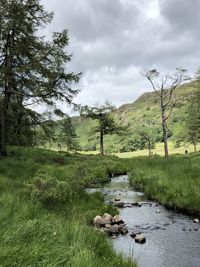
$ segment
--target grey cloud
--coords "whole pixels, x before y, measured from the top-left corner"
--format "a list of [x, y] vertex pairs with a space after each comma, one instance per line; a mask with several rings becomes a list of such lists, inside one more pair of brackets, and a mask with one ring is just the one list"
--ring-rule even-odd
[[144, 68], [149, 68], [154, 67], [169, 72], [174, 71], [177, 66], [182, 66], [193, 71], [197, 69], [199, 63], [200, 51], [199, 47], [200, 37], [199, 25], [200, 25], [200, 0], [80, 0], [43, 0], [46, 7], [50, 10], [54, 10], [55, 14], [55, 19], [52, 25], [48, 28], [47, 33], [61, 30], [64, 28], [69, 28], [70, 44], [69, 51], [73, 53], [73, 58], [70, 67], [73, 70], [78, 72], [83, 71], [83, 77], [79, 86], [82, 88], [82, 92], [76, 100], [86, 104], [93, 104], [98, 98], [101, 103], [106, 97], [118, 105], [134, 99], [143, 92], [151, 89], [139, 72]]
[[123, 4], [120, 0], [97, 0], [93, 1], [89, 0], [75, 0], [59, 1], [63, 4], [55, 6], [55, 1], [51, 0], [50, 2], [45, 0], [44, 3], [55, 8], [58, 13], [56, 13], [56, 21], [55, 23], [57, 28], [62, 27], [66, 27], [70, 30], [72, 37], [76, 39], [76, 41], [85, 42], [89, 41], [94, 42], [99, 39], [106, 36], [112, 36], [118, 34], [122, 29], [127, 27], [127, 23], [132, 24], [136, 21], [136, 18], [138, 14], [137, 8], [135, 7], [130, 10], [127, 5]]
[[191, 1], [183, 0], [160, 0], [160, 2], [161, 14], [168, 20], [171, 25], [172, 28], [177, 28], [182, 31], [180, 32], [182, 33], [187, 30], [191, 31], [192, 30], [198, 28], [199, 28], [200, 16], [200, 1], [198, 0], [189, 0]]

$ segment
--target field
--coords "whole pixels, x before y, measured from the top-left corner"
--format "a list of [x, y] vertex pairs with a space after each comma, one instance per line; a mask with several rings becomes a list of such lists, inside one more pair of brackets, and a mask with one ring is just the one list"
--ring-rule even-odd
[[30, 148], [11, 148], [8, 157], [0, 160], [0, 201], [1, 205], [0, 222], [1, 226], [0, 233], [0, 266], [8, 267], [13, 266], [60, 266], [81, 267], [128, 266], [132, 267], [137, 265], [128, 259], [124, 259], [122, 255], [117, 255], [108, 239], [101, 233], [94, 231], [91, 225], [91, 220], [98, 214], [108, 212], [113, 215], [117, 213], [116, 209], [104, 203], [103, 197], [97, 193], [88, 195], [84, 189], [90, 186], [97, 186], [99, 182], [107, 181], [110, 175], [128, 172], [132, 186], [144, 191], [149, 198], [157, 199], [158, 201], [171, 207], [195, 215], [200, 215], [200, 154], [172, 156], [167, 161], [162, 157], [157, 156], [152, 158], [145, 157], [121, 158], [114, 156], [83, 155], [79, 154], [71, 155], [65, 152], [59, 152]]
[[19, 148], [10, 150], [10, 157], [0, 160], [0, 201], [1, 205], [0, 222], [1, 226], [0, 231], [0, 266], [6, 267], [17, 266], [21, 267], [36, 266], [51, 266], [92, 267], [97, 266], [101, 267], [126, 266], [134, 267], [136, 265], [128, 259], [124, 260], [122, 256], [116, 255], [108, 239], [101, 233], [95, 232], [91, 227], [90, 222], [95, 215], [109, 212], [114, 215], [118, 212], [113, 207], [105, 205], [102, 196], [98, 194], [89, 195], [85, 193], [84, 188], [97, 180], [106, 180], [109, 173], [121, 168], [115, 158], [109, 158], [102, 159], [98, 157], [76, 156], [72, 156], [65, 153], [50, 152], [45, 150], [31, 149], [21, 149]]
[[[185, 150], [189, 151], [188, 152], [188, 153], [192, 153], [194, 150], [193, 146], [189, 144], [187, 144], [183, 145], [178, 148], [175, 148], [173, 142], [169, 142], [169, 153], [170, 155], [179, 154], [185, 154]], [[146, 150], [136, 150], [138, 151], [123, 153], [116, 153], [114, 154], [121, 158], [128, 158], [142, 156], [148, 156], [148, 151]], [[154, 155], [157, 155], [164, 156], [164, 152], [163, 143], [157, 143], [154, 149], [151, 150]], [[197, 150], [200, 150], [200, 145], [198, 145], [197, 148]]]
[[[169, 141], [169, 153], [170, 155], [181, 154], [185, 154], [185, 150], [189, 151], [188, 152], [188, 153], [192, 153], [194, 150], [193, 146], [189, 144], [182, 145], [178, 148], [175, 148], [173, 142]], [[120, 158], [127, 158], [138, 157], [142, 156], [143, 157], [148, 156], [148, 150], [138, 150], [133, 152], [117, 153], [113, 153], [113, 155], [115, 155]], [[154, 157], [155, 155], [164, 156], [164, 152], [163, 143], [156, 143], [156, 144], [155, 148], [150, 151], [153, 153]], [[98, 151], [93, 151], [83, 152], [82, 150], [81, 154], [86, 155], [95, 155], [99, 153]], [[196, 146], [198, 151], [200, 150], [200, 144]], [[57, 149], [55, 148], [54, 148], [55, 150]]]

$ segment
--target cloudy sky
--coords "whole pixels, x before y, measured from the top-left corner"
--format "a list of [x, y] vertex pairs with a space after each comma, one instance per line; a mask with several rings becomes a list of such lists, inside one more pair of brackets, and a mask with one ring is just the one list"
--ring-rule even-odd
[[133, 101], [144, 92], [151, 90], [150, 86], [141, 73], [142, 69], [156, 68], [161, 71], [166, 72], [172, 72], [179, 66], [186, 68], [191, 72], [195, 72], [200, 65], [200, 0], [42, 0], [46, 8], [55, 13], [54, 21], [46, 31], [47, 35], [54, 31], [60, 31], [67, 27], [69, 31], [70, 42], [69, 51], [74, 54], [70, 67], [74, 72], [84, 72], [79, 87], [83, 90], [76, 99], [76, 102], [91, 105], [98, 102], [103, 103], [105, 99], [109, 99], [117, 106]]

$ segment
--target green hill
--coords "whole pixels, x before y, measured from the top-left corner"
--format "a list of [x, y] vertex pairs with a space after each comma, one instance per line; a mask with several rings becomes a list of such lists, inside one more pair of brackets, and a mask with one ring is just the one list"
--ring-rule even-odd
[[[137, 133], [138, 129], [144, 129], [149, 128], [152, 132], [155, 142], [162, 142], [162, 134], [160, 113], [159, 100], [155, 92], [144, 93], [144, 94], [138, 98], [135, 102], [123, 105], [115, 110], [112, 114], [115, 120], [119, 125], [127, 127], [126, 133], [121, 136], [111, 135], [105, 137], [105, 148], [107, 152], [121, 152], [132, 151], [143, 148]], [[173, 112], [169, 120], [169, 134], [171, 140], [175, 140], [182, 128], [186, 117], [186, 109], [191, 95], [195, 87], [195, 82], [191, 82], [179, 87], [175, 93], [174, 98], [175, 100], [173, 105], [174, 107]], [[97, 124], [97, 122], [90, 119], [85, 119], [78, 117], [73, 117], [73, 122], [76, 128], [79, 143], [83, 150], [87, 151], [98, 149], [98, 142], [99, 144], [98, 136], [93, 133], [93, 129]]]

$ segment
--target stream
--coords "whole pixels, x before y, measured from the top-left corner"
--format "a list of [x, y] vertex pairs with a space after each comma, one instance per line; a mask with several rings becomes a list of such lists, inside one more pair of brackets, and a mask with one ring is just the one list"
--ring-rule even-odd
[[[115, 249], [126, 256], [134, 258], [138, 263], [138, 267], [200, 267], [200, 223], [194, 223], [190, 217], [169, 210], [155, 202], [148, 201], [145, 197], [143, 193], [134, 191], [129, 185], [128, 176], [124, 175], [111, 179], [111, 182], [104, 184], [104, 188], [93, 189], [89, 189], [89, 192], [94, 192], [99, 191], [103, 193], [106, 202], [112, 201], [117, 198], [124, 202], [138, 202], [142, 204], [141, 207], [134, 206], [123, 208], [119, 208], [119, 213], [122, 218], [128, 227], [129, 232], [126, 236], [119, 235], [116, 239], [112, 240]], [[129, 235], [133, 232], [141, 232], [146, 238], [146, 243], [141, 245], [136, 243]]]

